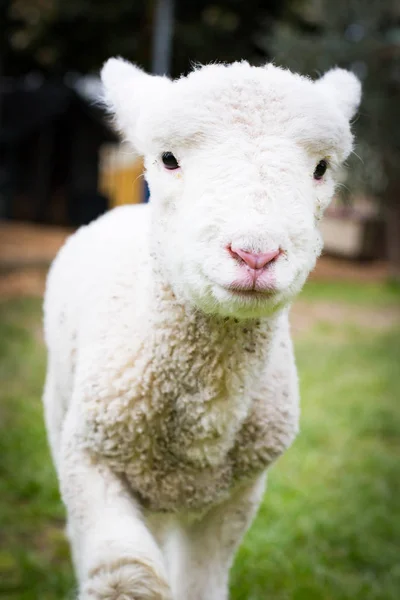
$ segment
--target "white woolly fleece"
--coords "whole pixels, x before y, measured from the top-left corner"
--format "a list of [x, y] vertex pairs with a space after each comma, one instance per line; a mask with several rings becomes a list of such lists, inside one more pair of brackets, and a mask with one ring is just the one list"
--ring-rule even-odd
[[[317, 223], [333, 194], [336, 170], [352, 149], [350, 122], [360, 100], [360, 86], [354, 75], [336, 68], [316, 82], [270, 65], [254, 68], [245, 63], [206, 66], [177, 81], [151, 76], [119, 59], [110, 59], [102, 70], [106, 102], [135, 151], [144, 156], [151, 193], [150, 205], [117, 208], [69, 238], [50, 270], [45, 301], [45, 334], [49, 355], [44, 404], [50, 443], [68, 513], [70, 537], [82, 599], [123, 599], [226, 600], [228, 572], [235, 550], [261, 499], [265, 469], [292, 443], [298, 428], [298, 383], [288, 323], [288, 307], [314, 265], [321, 246]], [[264, 269], [269, 288], [255, 293], [236, 290], [250, 275], [232, 247], [256, 254], [279, 248], [279, 256]], [[171, 151], [180, 166], [174, 170], [165, 169], [162, 154]], [[329, 166], [322, 178], [316, 179], [314, 171], [321, 160]]]

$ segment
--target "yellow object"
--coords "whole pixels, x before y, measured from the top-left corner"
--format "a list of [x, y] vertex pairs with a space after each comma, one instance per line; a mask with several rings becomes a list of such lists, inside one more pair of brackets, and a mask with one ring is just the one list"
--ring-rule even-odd
[[119, 205], [138, 203], [143, 202], [144, 196], [143, 162], [135, 156], [129, 146], [124, 143], [119, 144], [106, 144], [101, 148], [100, 157], [100, 171], [99, 175], [100, 185], [100, 192], [107, 196], [110, 202], [109, 209]]

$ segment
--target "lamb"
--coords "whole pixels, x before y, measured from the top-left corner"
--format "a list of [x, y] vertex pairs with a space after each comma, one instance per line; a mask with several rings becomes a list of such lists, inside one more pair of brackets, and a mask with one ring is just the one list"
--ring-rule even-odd
[[148, 74], [122, 59], [110, 59], [101, 70], [106, 103], [135, 152], [144, 157], [152, 201], [147, 205], [118, 207], [72, 236], [62, 248], [49, 273], [44, 307], [48, 365], [44, 396], [45, 417], [51, 449], [68, 515], [68, 531], [81, 600], [227, 600], [228, 574], [236, 550], [263, 496], [267, 468], [289, 447], [298, 432], [299, 404], [298, 383], [288, 320], [289, 306], [303, 285], [322, 248], [317, 225], [333, 194], [339, 167], [352, 150], [350, 122], [359, 104], [361, 91], [358, 79], [346, 70], [334, 69], [315, 82], [274, 66], [254, 67], [245, 62], [204, 66], [175, 81]]

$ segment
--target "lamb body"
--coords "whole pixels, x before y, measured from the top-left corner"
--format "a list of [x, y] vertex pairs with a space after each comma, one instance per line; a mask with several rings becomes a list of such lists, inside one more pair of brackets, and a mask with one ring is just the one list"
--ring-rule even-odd
[[[147, 250], [149, 206], [118, 208], [72, 238], [57, 260], [50, 278], [46, 309], [48, 320], [47, 338], [50, 347], [58, 347], [53, 368], [54, 378], [61, 383], [65, 412], [75, 388], [80, 391], [80, 437], [83, 447], [103, 458], [112, 469], [125, 475], [144, 505], [156, 510], [201, 509], [225, 497], [236, 480], [261, 471], [291, 442], [297, 427], [297, 385], [286, 311], [269, 320], [237, 320], [232, 317], [220, 318], [186, 310], [175, 299], [172, 291], [151, 267], [151, 258]], [[65, 414], [59, 413], [59, 425], [54, 430], [53, 452], [57, 458], [59, 433]]]
[[[45, 302], [45, 333], [49, 356], [44, 402], [50, 443], [68, 516], [70, 538], [82, 599], [124, 599], [226, 600], [228, 571], [236, 548], [254, 514], [262, 494], [265, 469], [291, 444], [298, 428], [298, 385], [288, 322], [288, 307], [309, 273], [321, 248], [316, 224], [334, 189], [334, 169], [350, 152], [352, 139], [348, 123], [359, 101], [359, 86], [353, 76], [337, 69], [316, 83], [273, 67], [254, 68], [244, 63], [206, 67], [177, 82], [149, 76], [121, 60], [110, 60], [103, 70], [106, 98], [133, 147], [144, 156], [152, 200], [148, 206], [118, 208], [76, 233], [60, 252], [50, 271]], [[255, 256], [279, 247], [278, 258], [261, 269], [250, 268], [234, 250], [238, 247]], [[315, 163], [327, 156], [331, 171], [321, 183], [313, 177]], [[161, 157], [166, 150], [177, 156], [177, 169], [164, 169]]]

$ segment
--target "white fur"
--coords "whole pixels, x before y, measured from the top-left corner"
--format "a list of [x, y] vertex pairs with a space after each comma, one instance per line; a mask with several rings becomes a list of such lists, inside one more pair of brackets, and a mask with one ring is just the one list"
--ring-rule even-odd
[[[333, 193], [336, 170], [352, 149], [349, 122], [360, 100], [359, 84], [352, 74], [336, 69], [315, 82], [275, 67], [256, 68], [244, 63], [206, 66], [176, 81], [150, 76], [120, 59], [110, 59], [102, 71], [106, 102], [136, 152], [144, 156], [151, 193], [151, 205], [117, 208], [71, 237], [51, 267], [45, 301], [45, 331], [49, 357], [44, 402], [50, 443], [68, 513], [68, 529], [82, 600], [227, 600], [228, 574], [235, 550], [254, 515], [262, 495], [265, 469], [292, 443], [298, 428], [298, 384], [288, 324], [288, 307], [314, 265], [321, 247], [317, 224]], [[268, 267], [275, 293], [241, 296], [225, 288], [238, 276], [239, 265], [226, 248], [230, 245], [259, 253], [279, 247], [282, 254]], [[160, 156], [167, 151], [173, 152], [182, 168], [174, 171], [165, 170]], [[322, 158], [330, 163], [323, 181], [314, 180], [313, 171]]]

